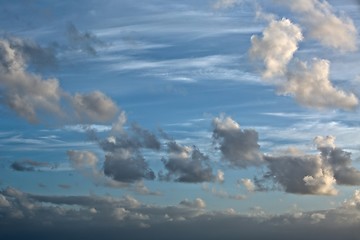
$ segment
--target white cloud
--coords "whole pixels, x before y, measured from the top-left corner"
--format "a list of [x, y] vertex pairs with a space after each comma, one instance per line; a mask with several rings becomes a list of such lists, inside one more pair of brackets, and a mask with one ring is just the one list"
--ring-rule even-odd
[[251, 179], [241, 179], [242, 184], [243, 184], [248, 191], [251, 192], [255, 191], [256, 186], [255, 185]]
[[308, 107], [321, 109], [328, 108], [337, 108], [347, 110], [353, 110], [358, 104], [358, 98], [352, 93], [347, 93], [333, 86], [329, 78], [330, 61], [319, 59], [312, 59], [314, 60], [310, 63], [298, 61], [295, 68], [288, 72], [287, 77], [288, 78], [287, 82], [280, 86], [279, 92], [286, 95], [287, 94], [291, 95], [301, 104]]
[[349, 18], [343, 15], [340, 17], [336, 16], [332, 7], [327, 1], [313, 0], [296, 0], [292, 1], [284, 0], [275, 0], [278, 2], [289, 7], [294, 12], [300, 14], [302, 23], [308, 31], [309, 36], [317, 40], [325, 46], [330, 47], [344, 51], [355, 51], [357, 48], [357, 31], [353, 21]]
[[262, 74], [264, 78], [271, 78], [285, 75], [287, 66], [293, 57], [298, 48], [298, 43], [303, 40], [302, 33], [300, 27], [294, 24], [288, 19], [284, 18], [280, 20], [271, 20], [268, 27], [263, 31], [263, 37], [260, 39], [254, 35], [251, 37], [251, 41], [252, 45], [250, 49], [250, 56], [255, 59], [259, 59], [263, 61], [265, 66], [265, 70]]

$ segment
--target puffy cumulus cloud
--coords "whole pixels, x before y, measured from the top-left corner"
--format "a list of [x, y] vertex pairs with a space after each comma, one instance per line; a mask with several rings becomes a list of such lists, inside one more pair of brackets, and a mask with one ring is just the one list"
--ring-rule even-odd
[[340, 17], [335, 14], [333, 8], [327, 1], [313, 0], [297, 0], [293, 1], [281, 0], [276, 0], [277, 2], [289, 7], [294, 12], [300, 14], [302, 23], [307, 30], [310, 37], [317, 40], [325, 46], [341, 50], [342, 51], [355, 51], [357, 48], [357, 31], [353, 21], [349, 18], [343, 15]]
[[104, 185], [110, 187], [116, 188], [123, 187], [127, 187], [127, 184], [115, 181], [112, 179], [107, 177], [101, 169], [99, 169], [98, 164], [99, 160], [97, 156], [93, 152], [87, 151], [83, 151], [69, 150], [67, 152], [68, 158], [72, 167], [85, 176], [91, 179], [95, 184]]
[[358, 104], [358, 98], [352, 93], [347, 93], [333, 86], [333, 85], [329, 79], [329, 75], [330, 61], [319, 59], [313, 59], [311, 65], [310, 63], [298, 61], [295, 68], [288, 72], [287, 77], [287, 82], [280, 86], [279, 92], [282, 94], [287, 94], [291, 95], [301, 104], [308, 107], [323, 109], [326, 108], [337, 108], [347, 110], [353, 110]]
[[241, 179], [241, 182], [246, 189], [250, 192], [251, 192], [255, 191], [256, 187], [252, 180], [250, 179]]
[[70, 239], [74, 237], [88, 239], [97, 239], [106, 235], [110, 239], [117, 239], [121, 236], [130, 236], [136, 239], [154, 238], [159, 239], [182, 239], [186, 238], [207, 239], [219, 239], [219, 233], [225, 239], [236, 239], [240, 235], [248, 239], [261, 239], [265, 238], [280, 239], [293, 239], [297, 240], [304, 239], [314, 240], [320, 237], [332, 240], [339, 239], [352, 240], [358, 232], [358, 225], [360, 221], [360, 212], [357, 207], [358, 201], [354, 204], [351, 203], [353, 198], [358, 200], [357, 193], [338, 208], [327, 210], [297, 213], [269, 214], [258, 208], [254, 208], [254, 214], [244, 215], [237, 213], [232, 209], [224, 211], [207, 211], [202, 208], [202, 201], [185, 201], [190, 207], [183, 204], [168, 206], [147, 205], [131, 197], [114, 198], [110, 196], [102, 197], [94, 195], [86, 196], [47, 196], [28, 194], [12, 188], [8, 188], [0, 191], [0, 199], [4, 198], [11, 206], [0, 207], [0, 225], [2, 229], [0, 237], [7, 239], [10, 235], [12, 239], [43, 238], [50, 236], [54, 239]]
[[301, 194], [330, 195], [336, 195], [337, 191], [334, 187], [336, 181], [330, 169], [324, 166], [322, 159], [318, 156], [308, 156], [281, 156], [277, 157], [265, 156], [264, 158], [266, 162], [268, 162], [269, 171], [265, 176], [265, 177], [274, 181], [280, 185], [284, 190], [285, 192]]
[[67, 153], [70, 160], [71, 165], [75, 168], [77, 169], [88, 168], [96, 168], [97, 162], [98, 164], [98, 159], [96, 155], [94, 153], [87, 151], [82, 151], [69, 150]]
[[105, 157], [104, 168], [104, 173], [115, 180], [121, 182], [125, 182], [129, 183], [137, 181], [144, 179], [151, 180], [155, 179], [155, 175], [153, 171], [149, 168], [148, 164], [143, 157], [138, 154], [135, 154], [124, 149], [117, 149], [115, 152], [107, 154]]
[[77, 115], [81, 122], [88, 122], [90, 118], [93, 122], [105, 122], [109, 120], [114, 118], [118, 111], [117, 105], [108, 97], [103, 93], [99, 91], [94, 91], [94, 92], [82, 94], [76, 93], [71, 99], [72, 104], [75, 110], [76, 115]]
[[241, 0], [217, 0], [217, 1], [213, 3], [212, 7], [215, 9], [226, 9], [231, 8], [235, 6], [240, 3], [241, 3]]
[[31, 123], [36, 123], [40, 122], [40, 115], [49, 117], [72, 123], [81, 121], [85, 123], [104, 122], [110, 121], [118, 110], [116, 104], [110, 99], [102, 93], [97, 91], [89, 94], [77, 94], [73, 96], [65, 91], [60, 87], [59, 82], [56, 78], [43, 79], [43, 76], [28, 71], [29, 65], [36, 67], [40, 65], [44, 66], [50, 63], [55, 56], [48, 51], [34, 43], [17, 38], [11, 38], [7, 39], [0, 39], [0, 96], [4, 104]]
[[355, 190], [354, 194], [353, 195], [350, 199], [347, 199], [343, 202], [342, 206], [348, 209], [360, 209], [360, 190]]
[[294, 24], [288, 19], [284, 18], [280, 20], [271, 20], [267, 28], [263, 31], [263, 35], [260, 39], [254, 35], [251, 38], [251, 47], [249, 52], [251, 57], [255, 59], [259, 59], [263, 61], [265, 69], [262, 74], [264, 78], [271, 78], [285, 75], [288, 63], [290, 62], [298, 48], [298, 43], [303, 40], [302, 33], [300, 27]]
[[[37, 115], [39, 111], [62, 116], [63, 112], [60, 107], [60, 102], [62, 90], [60, 89], [58, 80], [52, 78], [44, 80], [41, 76], [27, 72], [26, 70], [27, 64], [27, 59], [31, 58], [30, 51], [26, 51], [23, 47], [19, 47], [19, 42], [23, 44], [20, 45], [26, 45], [21, 39], [0, 39], [0, 95], [3, 99], [3, 101], [9, 108], [13, 109], [16, 113], [30, 122], [34, 123], [39, 121]], [[40, 47], [34, 45], [32, 49], [37, 53], [35, 49], [41, 49]]]
[[136, 124], [133, 124], [129, 130], [125, 130], [124, 127], [126, 123], [126, 115], [123, 111], [121, 113], [116, 121], [113, 125], [111, 135], [105, 139], [99, 139], [95, 136], [91, 137], [96, 141], [105, 154], [105, 160], [103, 166], [103, 171], [105, 175], [118, 182], [123, 183], [131, 183], [139, 181], [143, 179], [151, 180], [155, 179], [155, 174], [146, 161], [141, 152], [142, 149], [147, 149], [155, 151], [160, 150], [160, 142], [154, 134], [147, 130]]
[[191, 201], [187, 199], [185, 199], [179, 203], [180, 205], [191, 208], [196, 208], [201, 209], [206, 207], [206, 205], [205, 201], [200, 198], [196, 198], [195, 200]]
[[279, 185], [286, 192], [302, 194], [329, 195], [336, 195], [337, 191], [334, 185], [351, 185], [355, 186], [360, 185], [360, 171], [352, 166], [351, 154], [335, 146], [335, 138], [332, 136], [323, 137], [319, 136], [313, 140], [319, 152], [318, 154], [309, 155], [297, 153], [293, 154], [289, 153], [285, 155], [271, 156], [269, 155], [263, 156], [268, 165], [268, 172], [264, 175], [262, 180], [256, 179], [255, 184], [259, 190], [272, 189], [265, 183], [269, 180]]
[[162, 158], [162, 161], [167, 171], [166, 175], [161, 172], [160, 171], [159, 176], [161, 179], [169, 181], [173, 179], [178, 182], [195, 183], [213, 181], [217, 178], [213, 175], [213, 171], [209, 163], [209, 158], [204, 154], [195, 146], [191, 147], [187, 146], [182, 146], [174, 141], [171, 141], [167, 143], [168, 158]]
[[142, 179], [155, 180], [155, 174], [142, 154], [142, 150], [146, 149], [153, 151], [159, 151], [161, 146], [159, 141], [156, 135], [136, 124], [132, 124], [130, 128], [125, 127], [127, 119], [125, 112], [122, 111], [117, 119], [114, 123], [109, 136], [103, 139], [98, 137], [95, 131], [91, 128], [87, 128], [90, 140], [98, 144], [104, 155], [104, 160], [100, 162], [95, 154], [89, 151], [68, 151], [68, 156], [72, 166], [86, 176], [90, 177], [95, 183], [111, 187], [125, 187], [132, 191], [142, 194], [151, 195], [158, 195], [161, 193], [151, 191], [143, 184]]
[[352, 164], [351, 153], [347, 152], [340, 148], [336, 147], [335, 142], [335, 137], [331, 136], [325, 137], [316, 137], [314, 141], [317, 146], [318, 150], [321, 152], [321, 156], [324, 161], [331, 167], [335, 178], [338, 184], [345, 185], [360, 185], [360, 171], [353, 167]]
[[239, 125], [239, 124], [229, 117], [222, 116], [214, 118], [213, 123], [213, 137], [214, 141], [218, 144], [224, 160], [228, 161], [232, 165], [241, 168], [245, 168], [251, 166], [255, 166], [259, 165], [263, 162], [259, 144], [258, 143], [258, 134], [255, 130], [247, 129], [242, 130]]

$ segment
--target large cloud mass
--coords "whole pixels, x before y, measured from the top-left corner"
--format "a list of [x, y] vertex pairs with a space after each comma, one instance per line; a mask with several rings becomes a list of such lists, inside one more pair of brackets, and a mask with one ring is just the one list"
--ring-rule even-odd
[[298, 13], [301, 17], [301, 21], [309, 32], [309, 36], [321, 42], [323, 45], [344, 51], [355, 51], [357, 48], [357, 31], [351, 19], [344, 16], [340, 17], [336, 16], [332, 7], [327, 1], [313, 0], [296, 0], [292, 1], [284, 0], [275, 0], [278, 2], [289, 7], [293, 12]]
[[10, 38], [8, 39], [0, 39], [0, 102], [6, 105], [28, 121], [32, 123], [36, 123], [41, 121], [44, 115], [55, 119], [59, 118], [63, 121], [72, 123], [77, 122], [87, 123], [102, 122], [107, 122], [113, 119], [118, 110], [118, 108], [112, 100], [102, 93], [98, 91], [90, 93], [72, 95], [61, 88], [58, 80], [54, 78], [43, 79], [41, 75], [33, 73], [28, 70], [29, 65], [37, 67], [47, 65], [52, 62], [55, 57], [51, 51], [47, 50], [32, 42], [17, 38]]

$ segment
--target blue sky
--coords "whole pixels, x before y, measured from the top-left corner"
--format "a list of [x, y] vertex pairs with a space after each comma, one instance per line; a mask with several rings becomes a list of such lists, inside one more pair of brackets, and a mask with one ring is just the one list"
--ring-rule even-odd
[[[4, 1], [0, 5], [0, 225], [5, 231], [0, 236], [22, 239], [26, 236], [45, 238], [62, 233], [64, 237], [84, 236], [83, 227], [94, 226], [91, 236], [95, 239], [103, 233], [110, 233], [109, 238], [118, 234], [133, 239], [142, 239], [146, 236], [159, 239], [183, 237], [236, 239], [240, 236], [255, 238], [272, 235], [276, 239], [300, 237], [313, 239], [325, 231], [329, 239], [351, 239], [358, 231], [360, 212], [360, 180], [359, 97], [360, 69], [359, 44], [360, 6], [358, 1], [316, 0], [263, 0], [137, 1], [119, 0], [62, 2], [46, 1]], [[205, 226], [213, 226], [209, 232], [200, 231]], [[68, 223], [76, 223], [76, 229]]]

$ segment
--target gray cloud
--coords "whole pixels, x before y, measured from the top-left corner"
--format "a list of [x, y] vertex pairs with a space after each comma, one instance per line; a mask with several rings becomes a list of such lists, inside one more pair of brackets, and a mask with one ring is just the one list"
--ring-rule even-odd
[[223, 156], [223, 159], [228, 161], [232, 165], [241, 168], [245, 168], [251, 166], [257, 166], [262, 164], [262, 154], [260, 151], [260, 147], [258, 143], [258, 134], [255, 130], [247, 129], [242, 130], [239, 125], [239, 124], [229, 117], [218, 117], [213, 120], [213, 138], [216, 143], [219, 144], [219, 148]]
[[28, 71], [29, 64], [36, 67], [38, 65], [51, 63], [53, 55], [47, 50], [34, 43], [17, 38], [0, 39], [0, 103], [4, 104], [31, 123], [36, 123], [40, 122], [39, 114], [45, 119], [49, 118], [58, 121], [68, 122], [72, 123], [77, 122], [93, 123], [98, 122], [108, 122], [113, 118], [118, 110], [117, 106], [112, 100], [102, 93], [98, 91], [86, 94], [77, 94], [74, 96], [66, 92], [61, 88], [58, 80], [54, 78], [43, 79], [41, 75], [35, 74]]
[[196, 146], [191, 147], [187, 146], [182, 146], [174, 141], [167, 142], [168, 152], [168, 157], [161, 159], [167, 171], [165, 175], [161, 172], [159, 174], [160, 178], [164, 180], [174, 180], [179, 182], [196, 183], [203, 182], [214, 181], [216, 178], [210, 165], [208, 157], [201, 152]]
[[12, 188], [8, 188], [0, 191], [0, 225], [2, 229], [0, 237], [9, 237], [13, 239], [40, 238], [51, 236], [55, 239], [73, 239], [74, 236], [86, 239], [97, 239], [106, 235], [110, 239], [117, 239], [120, 235], [137, 239], [155, 238], [160, 239], [182, 239], [186, 238], [209, 239], [219, 239], [219, 236], [229, 239], [238, 239], [239, 235], [251, 239], [271, 238], [276, 239], [307, 239], [312, 240], [319, 239], [319, 236], [330, 240], [341, 239], [349, 240], [354, 238], [358, 232], [358, 228], [360, 213], [359, 209], [360, 195], [358, 190], [337, 208], [320, 211], [288, 213], [272, 215], [264, 213], [258, 214], [242, 215], [233, 210], [211, 212], [206, 210], [201, 200], [183, 200], [181, 204], [161, 207], [142, 203], [130, 196], [125, 196], [121, 198], [115, 198], [110, 196], [100, 197], [95, 195], [85, 196], [47, 196], [28, 194]]
[[320, 154], [308, 155], [300, 153], [290, 153], [286, 155], [281, 155], [275, 156], [265, 155], [263, 159], [267, 162], [269, 171], [263, 177], [263, 179], [255, 179], [258, 190], [272, 189], [265, 185], [270, 181], [278, 184], [285, 192], [303, 194], [328, 195], [336, 195], [338, 191], [335, 189], [335, 185], [349, 185], [356, 186], [360, 185], [360, 171], [352, 166], [351, 154], [335, 146], [335, 138], [331, 136], [323, 137], [319, 136], [314, 139], [314, 141]]
[[[337, 184], [342, 185], [354, 185], [352, 186], [360, 185], [360, 171], [353, 167], [352, 164], [351, 153], [347, 152], [340, 148], [337, 148], [334, 143], [335, 137], [329, 136], [326, 138], [317, 137], [315, 140], [318, 149], [321, 153], [322, 158], [326, 163], [330, 165], [334, 174]], [[324, 142], [329, 142], [330, 140], [330, 144], [325, 145]]]
[[47, 163], [34, 161], [32, 160], [26, 160], [22, 161], [17, 161], [13, 162], [10, 166], [13, 170], [22, 172], [25, 171], [35, 171], [40, 167], [49, 167], [51, 166]]
[[322, 160], [319, 156], [281, 156], [277, 157], [265, 156], [264, 159], [268, 163], [269, 171], [265, 176], [267, 178], [279, 184], [283, 188], [285, 192], [301, 194], [328, 195], [336, 195], [337, 191], [334, 187], [336, 181], [330, 168], [325, 167]]
[[105, 45], [103, 41], [102, 41], [95, 35], [90, 32], [80, 32], [77, 28], [73, 23], [69, 23], [67, 26], [66, 32], [68, 40], [70, 44], [70, 47], [74, 49], [78, 49], [88, 54], [92, 55], [96, 55], [97, 53], [95, 46], [101, 46]]
[[300, 19], [308, 31], [310, 37], [317, 40], [325, 46], [341, 50], [342, 51], [355, 51], [357, 48], [357, 31], [353, 21], [349, 18], [343, 15], [340, 17], [336, 16], [332, 7], [327, 1], [313, 0], [297, 0], [293, 1], [281, 0], [275, 0], [278, 2], [290, 8], [294, 12], [300, 14]]
[[[99, 139], [95, 132], [88, 128], [88, 130], [91, 140], [97, 142], [100, 148], [104, 151], [105, 157], [102, 170], [99, 170], [97, 157], [94, 153], [87, 151], [68, 151], [69, 158], [74, 168], [91, 177], [95, 182], [104, 184], [108, 186], [119, 187], [128, 186], [129, 183], [137, 183], [144, 179], [151, 180], [155, 179], [155, 174], [143, 156], [141, 149], [149, 149], [155, 151], [160, 150], [160, 142], [154, 134], [134, 123], [128, 130], [124, 128], [127, 120], [125, 112], [121, 112], [110, 131], [111, 135], [104, 139]], [[139, 192], [153, 195], [156, 193], [149, 191], [145, 186], [139, 187], [137, 184], [133, 190]]]

